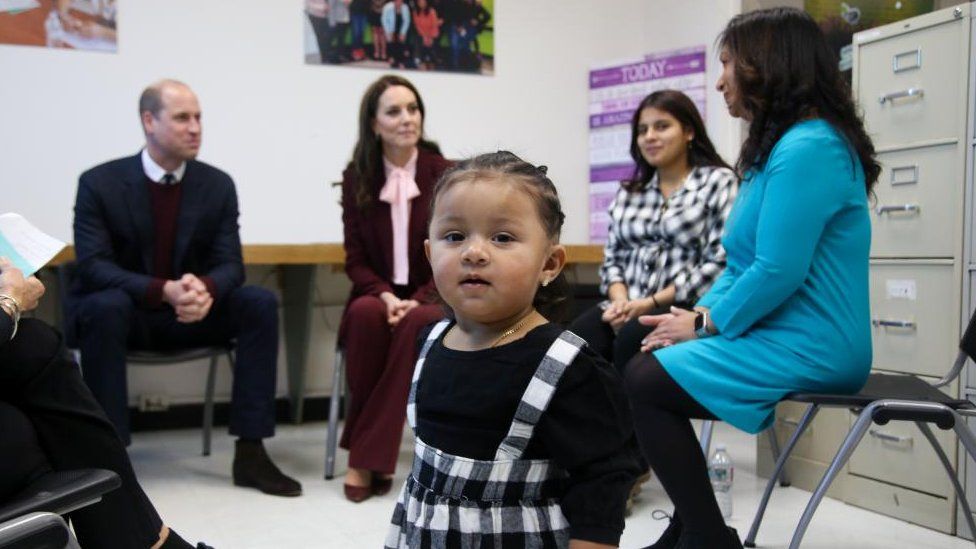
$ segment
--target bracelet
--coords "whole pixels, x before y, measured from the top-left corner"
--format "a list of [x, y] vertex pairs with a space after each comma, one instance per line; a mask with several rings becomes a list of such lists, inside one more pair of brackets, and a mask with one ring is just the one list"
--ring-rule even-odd
[[656, 309], [660, 308], [660, 305], [655, 296], [652, 294], [650, 297], [652, 300], [654, 308]]
[[11, 341], [16, 335], [21, 313], [21, 310], [19, 302], [11, 296], [6, 294], [0, 294], [0, 307], [9, 314], [13, 322], [13, 330], [10, 337]]

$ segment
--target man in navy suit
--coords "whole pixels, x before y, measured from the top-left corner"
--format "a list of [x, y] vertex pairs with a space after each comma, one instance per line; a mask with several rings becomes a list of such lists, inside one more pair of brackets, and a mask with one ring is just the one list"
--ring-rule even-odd
[[68, 332], [76, 332], [86, 382], [127, 444], [129, 439], [125, 356], [128, 348], [161, 349], [224, 343], [236, 337], [237, 347], [229, 433], [237, 436], [233, 469], [234, 483], [275, 495], [300, 496], [301, 484], [281, 473], [266, 453], [261, 440], [274, 435], [274, 405], [278, 341], [277, 301], [273, 293], [263, 288], [243, 286], [244, 274], [239, 236], [237, 195], [232, 179], [219, 169], [195, 160], [201, 144], [201, 111], [195, 94], [183, 83], [167, 79], [145, 88], [138, 106], [147, 144], [139, 154], [98, 165], [81, 175], [75, 205], [74, 233], [77, 267], [70, 294]]

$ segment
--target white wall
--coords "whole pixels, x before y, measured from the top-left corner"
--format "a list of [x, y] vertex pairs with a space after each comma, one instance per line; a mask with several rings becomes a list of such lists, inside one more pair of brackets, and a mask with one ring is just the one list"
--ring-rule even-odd
[[653, 0], [642, 4], [642, 15], [646, 28], [641, 46], [643, 50], [649, 52], [703, 45], [707, 47], [706, 60], [707, 78], [706, 125], [710, 136], [722, 156], [731, 164], [735, 162], [741, 142], [741, 123], [729, 116], [723, 99], [714, 86], [722, 70], [715, 47], [715, 40], [730, 18], [741, 11], [741, 0]]
[[[70, 241], [72, 212], [77, 174], [98, 162], [137, 152], [142, 139], [137, 117], [136, 98], [145, 84], [164, 76], [185, 80], [198, 92], [204, 112], [204, 145], [200, 157], [234, 175], [241, 199], [243, 240], [247, 243], [337, 241], [341, 240], [337, 195], [328, 183], [338, 180], [353, 147], [358, 101], [365, 87], [383, 72], [365, 69], [304, 65], [302, 1], [208, 0], [139, 0], [120, 4], [118, 55], [0, 45], [0, 185], [4, 198], [0, 211], [19, 211], [56, 236]], [[407, 71], [428, 105], [427, 131], [452, 158], [504, 147], [549, 167], [568, 213], [564, 241], [579, 244], [587, 240], [588, 117], [587, 80], [589, 67], [650, 52], [704, 44], [708, 47], [708, 80], [711, 87], [719, 72], [712, 46], [716, 35], [739, 8], [739, 0], [495, 0], [496, 75], [492, 77]], [[310, 394], [327, 394], [335, 323], [346, 288], [342, 275], [320, 272], [308, 369]], [[176, 366], [165, 370], [130, 368], [130, 394], [163, 393], [176, 402], [198, 399], [202, 389], [203, 369]], [[738, 125], [727, 116], [720, 96], [710, 91], [707, 110], [708, 130], [726, 159], [733, 160], [738, 147]], [[249, 281], [275, 286], [273, 272], [249, 268]], [[218, 392], [229, 395], [229, 377], [222, 369]], [[286, 392], [282, 352], [278, 394]]]
[[[119, 53], [107, 54], [0, 45], [0, 183], [6, 190], [3, 211], [18, 210], [54, 235], [69, 241], [76, 177], [81, 171], [104, 160], [134, 153], [142, 143], [136, 110], [137, 95], [147, 83], [164, 76], [186, 80], [199, 94], [204, 112], [204, 144], [200, 158], [230, 172], [238, 183], [242, 212], [242, 238], [246, 243], [340, 241], [336, 195], [327, 183], [337, 180], [353, 146], [358, 102], [364, 88], [382, 72], [368, 69], [304, 65], [304, 21], [299, 0], [268, 2], [232, 0], [140, 0], [119, 5]], [[569, 220], [566, 242], [586, 241], [587, 113], [587, 69], [596, 63], [632, 56], [650, 48], [712, 41], [713, 34], [693, 19], [702, 12], [677, 2], [649, 2], [645, 0], [499, 0], [496, 4], [496, 75], [492, 77], [438, 73], [406, 72], [420, 89], [428, 106], [427, 131], [453, 158], [504, 146], [548, 166], [565, 199]], [[673, 24], [652, 22], [664, 15], [649, 7], [661, 3], [678, 18], [693, 21], [683, 32]], [[665, 29], [680, 36], [679, 42], [652, 38]]]
[[[336, 195], [327, 183], [337, 180], [352, 150], [358, 101], [363, 90], [381, 71], [303, 64], [304, 24], [300, 1], [142, 0], [120, 6], [118, 55], [0, 45], [0, 163], [0, 185], [6, 190], [3, 211], [18, 210], [58, 237], [71, 240], [71, 213], [77, 174], [100, 161], [136, 152], [142, 141], [135, 108], [137, 96], [146, 84], [165, 75], [185, 80], [198, 92], [204, 109], [205, 133], [201, 158], [230, 172], [238, 183], [242, 212], [242, 237], [246, 243], [340, 241]], [[406, 72], [420, 89], [429, 107], [427, 130], [453, 158], [504, 146], [548, 166], [564, 197], [568, 218], [565, 241], [575, 243], [586, 241], [587, 69], [596, 64], [661, 49], [711, 43], [727, 18], [738, 9], [738, 0], [559, 0], [497, 0], [496, 5], [496, 76]], [[733, 153], [731, 125], [715, 95], [709, 97], [708, 127], [725, 155]], [[711, 82], [717, 64], [708, 69]]]

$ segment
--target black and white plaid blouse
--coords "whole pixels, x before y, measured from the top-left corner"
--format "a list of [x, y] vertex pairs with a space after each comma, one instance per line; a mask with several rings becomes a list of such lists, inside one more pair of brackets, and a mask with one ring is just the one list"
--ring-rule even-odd
[[737, 178], [731, 170], [718, 167], [699, 167], [693, 169], [682, 186], [666, 200], [660, 191], [656, 173], [643, 191], [629, 192], [622, 185], [608, 211], [611, 221], [601, 269], [601, 292], [605, 294], [612, 283], [621, 281], [627, 286], [629, 299], [643, 298], [674, 284], [676, 292], [675, 303], [692, 303], [702, 296], [725, 267], [726, 259], [721, 241], [724, 225], [737, 191]]

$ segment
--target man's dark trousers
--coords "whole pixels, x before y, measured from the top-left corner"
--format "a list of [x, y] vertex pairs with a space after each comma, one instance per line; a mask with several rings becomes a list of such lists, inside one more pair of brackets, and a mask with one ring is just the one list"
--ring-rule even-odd
[[225, 297], [215, 303], [206, 317], [197, 323], [184, 324], [177, 321], [174, 310], [166, 304], [161, 309], [149, 310], [138, 307], [127, 293], [120, 289], [108, 289], [77, 297], [76, 312], [78, 342], [82, 357], [82, 370], [86, 382], [125, 442], [130, 442], [126, 364], [127, 349], [162, 350], [194, 346], [217, 345], [236, 339], [236, 347], [229, 432], [241, 438], [258, 439], [273, 436], [275, 423], [274, 408], [278, 338], [277, 298], [265, 288], [247, 286], [234, 289]]

